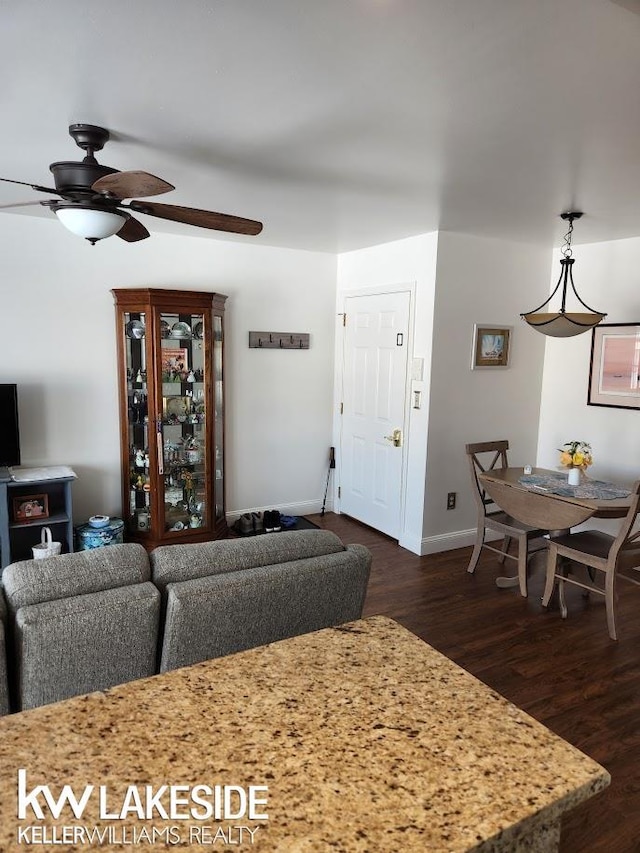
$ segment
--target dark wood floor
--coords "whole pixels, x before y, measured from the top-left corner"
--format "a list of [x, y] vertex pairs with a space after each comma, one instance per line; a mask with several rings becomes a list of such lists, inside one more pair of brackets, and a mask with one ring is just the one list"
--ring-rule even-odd
[[619, 582], [618, 642], [608, 639], [603, 600], [595, 596], [585, 599], [578, 588], [567, 589], [569, 618], [562, 621], [555, 601], [547, 612], [541, 606], [544, 571], [534, 564], [528, 599], [523, 599], [515, 589], [498, 589], [494, 582], [496, 575], [505, 573], [492, 553], [484, 551], [474, 576], [466, 572], [471, 549], [467, 548], [421, 557], [399, 547], [396, 542], [347, 517], [329, 514], [308, 517], [321, 527], [335, 532], [345, 543], [356, 542], [366, 545], [373, 553], [372, 573], [363, 615], [384, 614], [396, 620], [569, 742], [609, 769], [613, 782], [607, 790], [569, 813], [563, 823], [561, 853], [639, 853], [640, 839], [640, 586]]

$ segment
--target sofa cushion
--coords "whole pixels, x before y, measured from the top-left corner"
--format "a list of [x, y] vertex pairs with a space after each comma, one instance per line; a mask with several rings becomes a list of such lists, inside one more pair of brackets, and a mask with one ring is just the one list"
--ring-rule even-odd
[[147, 553], [140, 544], [131, 543], [111, 546], [37, 560], [26, 560], [11, 564], [4, 569], [2, 579], [9, 608], [14, 614], [20, 607], [150, 581], [150, 567]]
[[151, 582], [138, 584], [21, 607], [15, 619], [14, 632], [17, 683], [16, 698], [17, 710], [24, 710], [84, 693], [106, 688], [155, 673], [160, 610], [160, 593]]
[[167, 599], [160, 672], [168, 670], [357, 619], [361, 616], [371, 564], [371, 553], [363, 546], [351, 545], [342, 551], [266, 566], [262, 566], [169, 584], [166, 588]]
[[303, 559], [345, 551], [345, 546], [333, 532], [320, 530], [304, 530], [270, 534], [243, 539], [234, 539], [192, 544], [179, 544], [158, 547], [150, 555], [153, 582], [162, 590], [170, 583]]

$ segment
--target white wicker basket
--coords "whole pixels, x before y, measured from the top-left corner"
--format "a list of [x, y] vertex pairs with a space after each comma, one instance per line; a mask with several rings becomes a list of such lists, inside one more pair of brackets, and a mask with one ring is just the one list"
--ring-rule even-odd
[[33, 546], [32, 549], [34, 559], [40, 559], [60, 555], [62, 546], [62, 542], [56, 542], [52, 541], [52, 534], [50, 528], [43, 526], [41, 534], [41, 543]]

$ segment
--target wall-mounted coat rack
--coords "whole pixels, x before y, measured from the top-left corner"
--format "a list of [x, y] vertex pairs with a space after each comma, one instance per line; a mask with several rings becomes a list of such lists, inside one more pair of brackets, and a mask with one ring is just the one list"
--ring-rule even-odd
[[249, 348], [301, 349], [309, 349], [310, 345], [310, 337], [309, 333], [291, 333], [269, 332], [249, 331]]

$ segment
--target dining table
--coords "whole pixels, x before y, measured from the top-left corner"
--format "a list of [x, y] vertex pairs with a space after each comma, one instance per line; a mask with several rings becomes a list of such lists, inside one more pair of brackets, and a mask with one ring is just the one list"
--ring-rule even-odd
[[[617, 519], [625, 517], [630, 507], [631, 490], [624, 486], [583, 476], [580, 483], [575, 486], [568, 485], [567, 472], [535, 467], [526, 470], [522, 467], [507, 467], [489, 470], [478, 474], [478, 478], [484, 490], [499, 508], [517, 520], [530, 526], [548, 531], [551, 536], [567, 532], [573, 527], [582, 524], [591, 518], [606, 519]], [[497, 578], [496, 582], [499, 587], [518, 586], [518, 576]]]
[[608, 771], [398, 623], [379, 615], [344, 624], [0, 718], [0, 851], [16, 853], [36, 844], [39, 851], [217, 849], [232, 846], [267, 853], [402, 851], [503, 853], [558, 850], [562, 814], [605, 789], [611, 780]]

